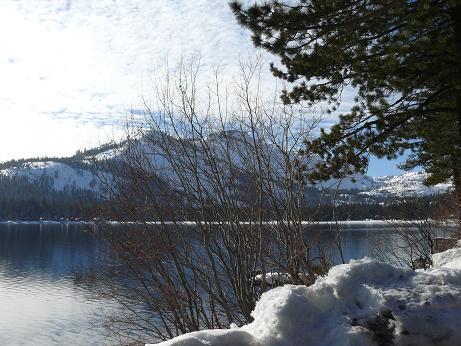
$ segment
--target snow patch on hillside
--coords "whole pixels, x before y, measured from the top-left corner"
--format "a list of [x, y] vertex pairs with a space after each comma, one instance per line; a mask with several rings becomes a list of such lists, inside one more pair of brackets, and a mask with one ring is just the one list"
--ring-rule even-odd
[[1, 170], [0, 171], [0, 175], [7, 176], [22, 176], [27, 177], [30, 182], [37, 182], [40, 178], [45, 176], [52, 179], [53, 187], [56, 191], [63, 191], [66, 187], [69, 188], [75, 187], [76, 189], [95, 190], [97, 184], [97, 180], [93, 173], [85, 169], [74, 168], [66, 164], [52, 161], [44, 161], [42, 162], [29, 162], [22, 165]]
[[374, 177], [373, 180], [373, 186], [367, 191], [362, 192], [362, 194], [372, 196], [386, 196], [386, 195], [399, 197], [408, 196], [424, 196], [441, 194], [447, 192], [453, 188], [451, 182], [440, 183], [434, 186], [428, 186], [424, 185], [424, 180], [428, 177], [427, 173], [421, 171], [419, 172], [410, 172], [402, 175]]
[[190, 333], [160, 344], [164, 346], [236, 345], [245, 346], [290, 346], [303, 345], [310, 346], [333, 345], [342, 346], [379, 345], [378, 340], [387, 344], [404, 345], [461, 345], [461, 259], [461, 248], [456, 248], [433, 256], [434, 266], [427, 271], [414, 271], [397, 267], [368, 258], [353, 260], [349, 263], [333, 267], [325, 277], [319, 278], [312, 287], [287, 285], [265, 292], [252, 313], [255, 321], [240, 328], [232, 328], [228, 330], [213, 330]]
[[88, 161], [91, 162], [94, 160], [99, 161], [108, 160], [116, 158], [120, 154], [120, 150], [118, 149], [109, 149], [109, 150], [101, 152], [90, 158]]

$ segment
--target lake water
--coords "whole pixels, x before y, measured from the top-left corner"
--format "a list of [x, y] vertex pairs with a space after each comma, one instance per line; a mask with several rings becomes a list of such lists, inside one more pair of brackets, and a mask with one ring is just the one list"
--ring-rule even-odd
[[[85, 291], [74, 278], [80, 273], [97, 270], [103, 266], [100, 257], [101, 242], [88, 230], [90, 226], [78, 224], [0, 224], [0, 346], [19, 345], [62, 345], [68, 343], [72, 345], [110, 345], [115, 343], [107, 337], [103, 329], [93, 326], [92, 318], [98, 309], [109, 306], [114, 303], [89, 298]], [[396, 236], [392, 229], [377, 225], [353, 225], [343, 229], [342, 238], [345, 260], [372, 255], [378, 239], [393, 241]], [[325, 226], [325, 232], [322, 232], [322, 240], [329, 243], [335, 235]]]
[[75, 274], [83, 271], [97, 269], [99, 262], [99, 241], [87, 230], [89, 226], [71, 225], [23, 225], [1, 224], [0, 229], [0, 345], [62, 345], [68, 343], [72, 345], [98, 345], [111, 344], [110, 340], [105, 338], [103, 330], [93, 327], [90, 321], [92, 312], [105, 302], [99, 301], [88, 301], [84, 290], [75, 283]]

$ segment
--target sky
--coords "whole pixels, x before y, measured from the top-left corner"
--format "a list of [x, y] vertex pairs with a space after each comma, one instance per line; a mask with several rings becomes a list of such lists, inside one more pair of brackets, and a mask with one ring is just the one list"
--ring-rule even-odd
[[[231, 77], [235, 72], [236, 62], [243, 57], [258, 54], [252, 45], [249, 34], [237, 24], [225, 0], [1, 0], [0, 8], [0, 161], [39, 156], [70, 156], [78, 149], [89, 148], [120, 136], [123, 123], [130, 111], [142, 109], [142, 98], [149, 96], [153, 75], [164, 69], [167, 64], [173, 66], [184, 56], [200, 53], [202, 68], [219, 67]], [[393, 174], [399, 172], [393, 163], [377, 161], [373, 163], [373, 175]], [[263, 81], [268, 87], [275, 82], [268, 69], [263, 72]], [[265, 55], [268, 61], [276, 59]]]

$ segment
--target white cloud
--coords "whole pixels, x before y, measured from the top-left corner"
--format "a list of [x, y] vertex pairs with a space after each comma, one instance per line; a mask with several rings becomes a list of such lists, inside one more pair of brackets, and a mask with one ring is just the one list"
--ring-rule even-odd
[[170, 65], [175, 65], [182, 54], [187, 55], [200, 50], [202, 65], [206, 68], [212, 66], [230, 66], [242, 55], [253, 54], [255, 50], [252, 46], [248, 33], [238, 26], [225, 0], [97, 0], [33, 0], [3, 0], [0, 5], [0, 122], [3, 134], [0, 138], [0, 160], [18, 157], [47, 154], [52, 155], [70, 153], [81, 147], [98, 141], [112, 131], [114, 122], [123, 117], [131, 107], [137, 108], [152, 74], [164, 68], [167, 56]]
[[[83, 147], [95, 145], [113, 135], [118, 136], [120, 130], [117, 126], [131, 109], [141, 109], [141, 97], [150, 97], [152, 76], [164, 70], [167, 59], [170, 66], [175, 66], [183, 56], [189, 56], [198, 51], [201, 57], [201, 65], [205, 70], [219, 65], [226, 76], [232, 78], [238, 71], [236, 61], [242, 57], [255, 55], [256, 51], [251, 42], [249, 33], [238, 25], [228, 5], [228, 0], [4, 0], [0, 3], [0, 122], [2, 133], [0, 137], [0, 160], [41, 155], [68, 155]], [[266, 62], [263, 81], [263, 90], [271, 90], [274, 86], [274, 80]], [[245, 0], [246, 5], [252, 4], [255, 0]], [[267, 61], [276, 59], [267, 55]]]

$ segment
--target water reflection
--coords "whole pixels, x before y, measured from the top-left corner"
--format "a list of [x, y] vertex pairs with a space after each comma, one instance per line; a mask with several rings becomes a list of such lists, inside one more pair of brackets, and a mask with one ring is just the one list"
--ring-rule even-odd
[[97, 309], [102, 302], [88, 301], [83, 290], [73, 283], [74, 273], [89, 270], [96, 270], [100, 264], [98, 258], [100, 243], [90, 232], [83, 232], [89, 226], [71, 225], [5, 225], [0, 225], [0, 345], [60, 345], [68, 342], [74, 345], [96, 345], [110, 344], [110, 340], [106, 339], [103, 331], [92, 327], [90, 323], [90, 316], [93, 309]]
[[[403, 225], [391, 224], [387, 226], [368, 224], [359, 225], [361, 224], [347, 225], [348, 224], [339, 226], [338, 230], [333, 226], [324, 225], [313, 230], [307, 231], [308, 237], [319, 237], [324, 251], [331, 259], [333, 264], [338, 264], [342, 262], [341, 254], [336, 244], [339, 238], [341, 248], [342, 256], [345, 262], [366, 257], [376, 258], [382, 260], [390, 260], [382, 256], [384, 251], [391, 248], [396, 250], [408, 246], [408, 242], [403, 239], [401, 235], [404, 233], [411, 233], [414, 235], [413, 239], [419, 239], [424, 243], [424, 236], [418, 228], [410, 224]], [[440, 237], [450, 237], [454, 229], [451, 227], [434, 227], [431, 232], [433, 236]]]

